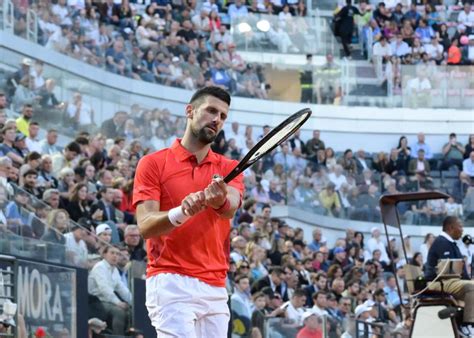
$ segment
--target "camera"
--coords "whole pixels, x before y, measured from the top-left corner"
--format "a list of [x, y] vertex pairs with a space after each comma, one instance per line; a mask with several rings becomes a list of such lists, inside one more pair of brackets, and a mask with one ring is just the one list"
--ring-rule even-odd
[[464, 237], [463, 235], [462, 241], [465, 245], [469, 245], [474, 244], [474, 242], [471, 236], [467, 234]]

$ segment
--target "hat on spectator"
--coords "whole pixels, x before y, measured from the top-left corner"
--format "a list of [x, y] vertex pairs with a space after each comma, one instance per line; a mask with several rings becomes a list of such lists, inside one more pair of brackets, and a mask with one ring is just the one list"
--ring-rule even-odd
[[179, 57], [175, 56], [172, 58], [172, 62], [179, 62], [180, 61]]
[[380, 229], [377, 227], [372, 227], [371, 230], [371, 234], [375, 234], [373, 233], [378, 230]]
[[397, 239], [393, 236], [390, 236], [389, 239], [389, 241], [394, 241]]
[[314, 312], [309, 310], [307, 311], [306, 311], [302, 314], [301, 318], [303, 322], [307, 319], [312, 316], [316, 316], [318, 315]]
[[124, 30], [125, 35], [126, 34], [130, 34], [134, 32], [133, 31], [130, 27], [126, 27]]
[[344, 248], [340, 247], [336, 247], [334, 250], [334, 254], [337, 254], [345, 252]]
[[26, 139], [26, 135], [20, 132], [17, 132], [15, 139], [15, 142], [18, 142], [23, 140]]
[[30, 66], [32, 65], [32, 60], [28, 58], [23, 58], [22, 63], [23, 65]]
[[365, 304], [358, 305], [355, 310], [355, 317], [358, 318], [361, 314], [365, 312], [370, 311], [372, 310], [372, 306], [368, 306], [368, 305], [364, 303]]
[[96, 235], [99, 235], [104, 232], [108, 230], [111, 230], [110, 226], [108, 224], [102, 223], [103, 224], [99, 224], [96, 228]]

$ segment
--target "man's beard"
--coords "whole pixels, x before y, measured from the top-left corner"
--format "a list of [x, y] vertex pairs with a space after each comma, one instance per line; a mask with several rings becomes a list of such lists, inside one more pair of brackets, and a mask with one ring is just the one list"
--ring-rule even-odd
[[213, 142], [216, 138], [218, 133], [213, 133], [209, 131], [206, 130], [206, 126], [198, 130], [197, 130], [191, 126], [191, 129], [192, 133], [197, 140], [203, 144], [209, 144]]

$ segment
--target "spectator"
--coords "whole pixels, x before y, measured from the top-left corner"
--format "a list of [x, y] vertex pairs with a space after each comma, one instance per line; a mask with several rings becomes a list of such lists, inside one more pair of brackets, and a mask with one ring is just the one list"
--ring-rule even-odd
[[54, 155], [61, 152], [60, 148], [57, 146], [58, 132], [57, 130], [53, 129], [49, 129], [48, 131], [45, 139], [41, 141], [42, 149], [41, 153], [44, 154], [50, 155]]
[[390, 43], [390, 48], [391, 46], [392, 51], [391, 55], [394, 55], [398, 57], [403, 57], [406, 55], [411, 53], [411, 50], [409, 46], [403, 39], [403, 35], [400, 33], [398, 33], [395, 40]]
[[256, 292], [260, 291], [265, 287], [270, 287], [274, 294], [275, 293], [286, 295], [282, 297], [287, 299], [287, 285], [283, 280], [285, 274], [284, 270], [279, 267], [274, 267], [270, 272], [270, 274], [254, 282], [251, 289], [252, 294]]
[[311, 139], [307, 141], [306, 147], [308, 154], [308, 159], [315, 161], [317, 157], [317, 153], [319, 149], [325, 150], [325, 143], [320, 138], [320, 131], [318, 130], [314, 130], [312, 135], [313, 135]]
[[123, 245], [128, 249], [130, 256], [130, 260], [142, 261], [142, 262], [146, 260], [146, 252], [143, 247], [143, 242], [138, 229], [137, 225], [128, 225], [124, 231], [124, 240]]
[[318, 103], [319, 104], [336, 104], [336, 99], [341, 97], [341, 67], [334, 62], [334, 56], [330, 53], [326, 53], [326, 61], [323, 66], [318, 68], [316, 72], [316, 76], [317, 80], [315, 84], [315, 91]]
[[85, 243], [83, 239], [85, 235], [84, 231], [78, 224], [74, 224], [71, 228], [71, 232], [66, 233], [64, 236], [65, 237], [66, 253], [69, 263], [73, 265], [73, 266], [86, 267], [88, 250]]
[[29, 194], [39, 199], [42, 197], [42, 192], [37, 186], [37, 180], [38, 174], [36, 170], [32, 169], [27, 169], [23, 174], [23, 179], [21, 184], [20, 185], [21, 188]]
[[390, 261], [389, 258], [385, 249], [385, 246], [380, 237], [380, 230], [375, 227], [371, 229], [371, 233], [372, 237], [368, 240], [367, 244], [367, 248], [369, 255], [370, 253], [370, 259], [373, 252], [378, 249], [381, 253], [381, 261], [385, 262], [387, 265]]
[[331, 182], [326, 187], [319, 195], [319, 199], [322, 205], [326, 210], [327, 214], [332, 216], [337, 217], [339, 216], [341, 209], [341, 207], [338, 195], [335, 192], [335, 184]]
[[322, 321], [319, 317], [318, 314], [312, 311], [305, 311], [302, 315], [302, 321], [304, 326], [297, 334], [296, 338], [323, 338]]
[[14, 166], [18, 167], [24, 163], [23, 154], [15, 147], [15, 143], [17, 139], [16, 128], [12, 127], [6, 127], [2, 131], [3, 141], [0, 147], [0, 152], [12, 160]]
[[436, 62], [436, 64], [440, 65], [444, 58], [444, 53], [443, 55], [444, 50], [443, 45], [442, 45], [438, 42], [438, 38], [436, 36], [432, 36], [431, 39], [431, 43], [427, 44], [425, 44], [425, 51], [428, 55], [430, 59]]
[[426, 183], [427, 180], [431, 180], [430, 173], [431, 169], [429, 163], [425, 158], [425, 151], [421, 147], [418, 151], [418, 156], [416, 159], [412, 159], [409, 163], [408, 170], [408, 174], [412, 176], [422, 184]]
[[30, 152], [34, 152], [41, 153], [42, 150], [41, 143], [37, 137], [39, 132], [39, 125], [38, 123], [33, 121], [29, 124], [28, 129], [28, 136], [25, 141], [27, 147]]
[[117, 267], [119, 256], [119, 249], [113, 246], [105, 246], [103, 253], [103, 259], [92, 268], [88, 278], [88, 288], [90, 299], [89, 304], [91, 308], [91, 312], [98, 314], [98, 318], [105, 320], [109, 323], [113, 334], [118, 335], [123, 335], [127, 326], [128, 311], [132, 301], [130, 290], [122, 283]]
[[67, 113], [70, 119], [72, 127], [76, 130], [90, 130], [90, 128], [94, 126], [94, 112], [92, 108], [87, 104], [83, 102], [81, 93], [77, 92], [73, 94], [73, 103], [69, 104], [67, 109]]
[[19, 131], [28, 137], [29, 135], [29, 124], [31, 123], [31, 119], [33, 116], [33, 106], [30, 104], [24, 104], [22, 108], [22, 114], [16, 121], [17, 130]]
[[305, 292], [301, 289], [296, 289], [293, 294], [290, 301], [287, 303], [286, 312], [286, 317], [290, 322], [296, 326], [302, 326], [303, 322], [304, 305], [306, 302], [306, 296]]
[[70, 142], [65, 148], [62, 153], [56, 153], [52, 156], [53, 166], [53, 172], [55, 176], [58, 176], [60, 171], [64, 168], [73, 168], [73, 162], [76, 158], [81, 152], [80, 146], [75, 142]]
[[465, 1], [463, 10], [459, 13], [457, 21], [461, 24], [465, 25], [467, 29], [466, 32], [468, 34], [473, 34], [474, 20], [474, 11], [471, 10], [471, 4], [469, 1]]
[[470, 34], [468, 38], [469, 40], [468, 45], [463, 47], [462, 50], [462, 63], [466, 65], [473, 65], [474, 63], [474, 34]]
[[246, 17], [248, 14], [248, 10], [246, 6], [244, 5], [242, 0], [235, 0], [235, 3], [229, 5], [228, 9], [228, 13], [231, 19], [235, 19], [239, 17]]
[[52, 174], [52, 159], [50, 155], [42, 155], [40, 164], [39, 168], [38, 177], [37, 183], [39, 188], [46, 189], [53, 188], [58, 189], [58, 180]]
[[340, 36], [341, 38], [344, 50], [345, 56], [349, 58], [351, 57], [350, 47], [352, 36], [354, 29], [354, 15], [361, 15], [360, 11], [356, 7], [352, 5], [352, 0], [346, 0], [346, 5], [336, 14], [335, 19], [337, 23], [336, 26], [336, 36]]
[[232, 316], [234, 321], [240, 321], [242, 325], [234, 325], [234, 329], [233, 333], [241, 336], [245, 336], [249, 334], [251, 330], [252, 304], [251, 299], [249, 293], [250, 286], [249, 281], [249, 277], [245, 275], [238, 275], [235, 279], [235, 288], [230, 301], [231, 302]]
[[379, 41], [374, 44], [373, 46], [373, 50], [372, 54], [374, 58], [372, 62], [376, 63], [380, 62], [385, 63], [391, 58], [392, 54], [392, 50], [391, 46], [387, 43], [387, 39], [386, 38], [382, 36]]
[[56, 209], [51, 212], [48, 217], [48, 222], [49, 228], [41, 238], [42, 241], [48, 242], [47, 247], [47, 251], [46, 255], [48, 260], [50, 259], [59, 263], [65, 263], [66, 258], [65, 254], [66, 246], [66, 239], [63, 235], [68, 227], [69, 217], [67, 213], [64, 209]]
[[98, 221], [102, 219], [103, 212], [101, 209], [97, 209], [92, 215], [90, 212], [90, 208], [88, 202], [88, 189], [86, 184], [82, 183], [77, 183], [72, 189], [70, 198], [66, 210], [68, 210], [70, 216], [73, 221], [77, 222], [81, 218], [86, 218], [93, 221]]
[[463, 156], [465, 149], [461, 143], [457, 141], [457, 137], [455, 133], [451, 133], [449, 136], [449, 142], [444, 145], [442, 150], [444, 157], [441, 167], [442, 170], [448, 170], [451, 166], [455, 165], [462, 171], [462, 166]]

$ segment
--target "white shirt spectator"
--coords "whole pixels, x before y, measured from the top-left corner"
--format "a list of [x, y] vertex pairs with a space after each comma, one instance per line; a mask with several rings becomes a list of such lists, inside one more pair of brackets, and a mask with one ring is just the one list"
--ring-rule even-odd
[[302, 316], [305, 311], [303, 307], [299, 308], [298, 309], [294, 307], [290, 301], [288, 303], [287, 309], [286, 307], [287, 319], [288, 319], [292, 320], [296, 325], [300, 326], [303, 324], [302, 321]]
[[386, 251], [385, 245], [383, 241], [379, 239], [377, 240], [376, 238], [372, 237], [367, 242], [368, 253], [371, 259], [372, 257], [373, 251], [377, 249], [381, 251], [381, 261], [383, 261], [387, 263], [387, 265], [390, 261]]
[[347, 184], [347, 180], [345, 176], [343, 175], [339, 175], [338, 177], [335, 173], [332, 173], [328, 174], [328, 177], [331, 182], [335, 184], [335, 188], [337, 192], [340, 189], [341, 185], [345, 183]]
[[[91, 107], [87, 104], [83, 102], [82, 103], [80, 109], [79, 116], [79, 120], [78, 122], [81, 126], [94, 124], [93, 123], [93, 112]], [[68, 114], [70, 118], [74, 118], [75, 114], [76, 114], [77, 108], [74, 104], [69, 104], [67, 110]]]
[[379, 42], [378, 42], [374, 44], [373, 49], [373, 55], [376, 56], [380, 56], [382, 57], [387, 56], [391, 56], [392, 54], [392, 49], [389, 44], [386, 43], [385, 46], [383, 45]]
[[463, 10], [459, 13], [458, 18], [458, 22], [468, 27], [473, 27], [474, 25], [474, 11], [471, 10], [468, 14]]
[[[132, 300], [130, 291], [122, 282], [117, 268], [111, 265], [104, 259], [94, 266], [89, 274], [88, 281], [88, 293], [95, 296], [102, 302], [106, 302], [114, 304], [118, 304], [124, 301], [131, 305], [131, 300]], [[116, 292], [120, 297], [120, 298], [115, 294]]]
[[41, 155], [42, 151], [42, 145], [41, 141], [27, 137], [26, 140], [26, 145], [29, 151], [32, 152], [34, 151], [40, 153]]
[[468, 158], [463, 161], [463, 172], [469, 176], [472, 177], [474, 177], [474, 162], [470, 159], [472, 158]]
[[218, 8], [217, 4], [213, 3], [212, 5], [210, 1], [207, 1], [202, 4], [201, 10], [205, 10], [208, 12], [206, 13], [211, 13], [211, 11], [219, 12], [219, 8]]
[[389, 45], [391, 45], [392, 53], [392, 55], [395, 55], [399, 57], [404, 56], [411, 53], [411, 50], [409, 46], [405, 41], [401, 41], [400, 43], [396, 43], [399, 41], [394, 41]]
[[460, 204], [454, 202], [452, 203], [448, 200], [449, 201], [445, 203], [446, 212], [447, 216], [451, 216], [462, 217], [463, 215], [463, 206]]
[[442, 45], [438, 43], [437, 45], [433, 45], [432, 43], [425, 45], [425, 52], [433, 59], [439, 59], [440, 57], [443, 53], [444, 49]]
[[239, 17], [246, 17], [248, 14], [248, 10], [246, 6], [240, 3], [242, 2], [238, 0], [237, 1], [235, 4], [231, 4], [228, 9], [228, 13], [231, 19]]
[[468, 258], [466, 263], [469, 267], [472, 263], [472, 259], [474, 254], [474, 245], [471, 244], [467, 246], [463, 243], [459, 241], [458, 242], [457, 244], [459, 248], [462, 255]]
[[73, 232], [69, 232], [64, 235], [66, 242], [66, 250], [72, 254], [71, 262], [76, 266], [85, 267], [87, 262], [87, 257], [88, 253], [86, 244], [82, 239], [78, 242], [75, 240]]

